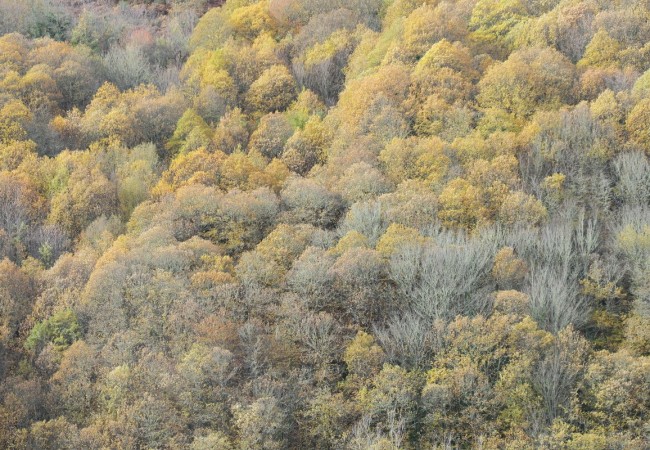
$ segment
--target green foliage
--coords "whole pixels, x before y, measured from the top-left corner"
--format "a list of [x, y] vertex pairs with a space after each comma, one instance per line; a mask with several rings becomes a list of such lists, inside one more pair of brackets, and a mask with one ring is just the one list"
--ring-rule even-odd
[[173, 156], [180, 152], [185, 152], [209, 145], [211, 130], [205, 121], [192, 109], [188, 109], [183, 114], [179, 120], [172, 136], [164, 147], [170, 152], [170, 156]]
[[469, 25], [473, 32], [470, 38], [475, 41], [480, 48], [487, 50], [498, 56], [503, 55], [505, 48], [505, 40], [509, 32], [518, 24], [524, 20], [527, 14], [526, 8], [526, 4], [520, 0], [508, 0], [504, 1], [496, 0], [479, 0], [474, 7]]
[[25, 342], [25, 347], [29, 350], [37, 354], [43, 347], [49, 343], [53, 344], [58, 351], [62, 351], [68, 348], [74, 342], [82, 337], [82, 332], [75, 313], [70, 308], [56, 313], [51, 317], [35, 325], [31, 331]]

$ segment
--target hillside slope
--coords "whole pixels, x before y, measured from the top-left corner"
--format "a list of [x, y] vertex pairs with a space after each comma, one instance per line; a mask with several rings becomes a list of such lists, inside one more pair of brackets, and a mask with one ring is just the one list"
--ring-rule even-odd
[[0, 448], [23, 449], [517, 449], [641, 449], [650, 447], [650, 3], [643, 0], [229, 0], [224, 3], [195, 0], [134, 2], [0, 1], [0, 102]]

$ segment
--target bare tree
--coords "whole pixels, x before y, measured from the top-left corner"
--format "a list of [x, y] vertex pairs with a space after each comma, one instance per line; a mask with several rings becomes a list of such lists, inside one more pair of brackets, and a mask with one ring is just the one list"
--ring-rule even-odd
[[493, 257], [496, 252], [496, 242], [478, 239], [469, 239], [461, 235], [447, 233], [436, 236], [433, 244], [405, 246], [394, 254], [390, 262], [390, 273], [404, 302], [405, 307], [429, 323], [437, 319], [450, 320], [458, 314], [471, 315], [489, 312], [490, 302], [488, 294], [493, 287], [488, 280]]
[[650, 164], [646, 155], [638, 151], [634, 152], [628, 152], [619, 154], [613, 162], [613, 167], [618, 180], [616, 188], [618, 196], [625, 205], [633, 206], [638, 205], [647, 205], [650, 198]]
[[371, 245], [375, 245], [388, 226], [383, 219], [381, 204], [379, 201], [368, 201], [366, 202], [360, 202], [353, 204], [343, 220], [339, 230], [341, 236], [352, 230], [357, 231], [367, 237]]
[[549, 266], [533, 266], [531, 270], [529, 296], [532, 316], [542, 328], [555, 333], [560, 331], [571, 324], [577, 327], [584, 325], [588, 320], [590, 307], [588, 298], [579, 293], [578, 278], [574, 272], [568, 272]]
[[566, 412], [576, 385], [584, 371], [589, 345], [572, 327], [568, 327], [557, 336], [555, 342], [538, 364], [534, 373], [533, 384], [542, 396], [546, 417], [546, 422], [549, 423]]
[[385, 327], [375, 327], [374, 333], [381, 344], [391, 362], [402, 367], [423, 369], [430, 363], [433, 353], [442, 347], [442, 328], [443, 324], [437, 321], [433, 327], [420, 318], [411, 313], [407, 313], [402, 316], [397, 316], [391, 319]]

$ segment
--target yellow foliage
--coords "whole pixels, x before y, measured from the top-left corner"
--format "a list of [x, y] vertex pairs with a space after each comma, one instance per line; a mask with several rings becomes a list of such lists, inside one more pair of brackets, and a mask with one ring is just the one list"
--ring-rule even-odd
[[626, 321], [625, 337], [626, 337], [624, 345], [632, 354], [640, 356], [650, 356], [650, 318], [637, 314], [632, 314]]
[[37, 158], [36, 145], [33, 141], [11, 141], [4, 145], [0, 144], [0, 171], [12, 171], [16, 169], [27, 160], [34, 160]]
[[590, 267], [586, 277], [580, 280], [583, 294], [592, 297], [597, 301], [620, 299], [624, 296], [623, 288], [618, 287], [615, 282], [606, 280], [602, 265], [599, 261], [595, 261]]
[[650, 127], [647, 126], [650, 122], [650, 98], [641, 100], [632, 110], [627, 117], [626, 125], [626, 129], [630, 136], [630, 140], [642, 150], [650, 155]]
[[432, 46], [417, 63], [414, 70], [414, 76], [417, 77], [424, 75], [429, 71], [437, 69], [448, 68], [460, 73], [464, 77], [471, 79], [477, 78], [478, 74], [474, 67], [471, 53], [468, 48], [457, 42], [452, 43], [445, 39], [443, 39]]
[[439, 32], [434, 25], [436, 18], [435, 10], [430, 6], [424, 5], [416, 9], [403, 21], [403, 31], [402, 40], [400, 44], [404, 61], [415, 61], [425, 54], [427, 50], [439, 37]]
[[328, 128], [318, 116], [311, 116], [302, 130], [298, 130], [288, 141], [281, 159], [291, 170], [303, 175], [309, 172], [314, 165], [325, 161], [327, 157], [326, 150], [327, 144], [330, 140], [332, 130]]
[[368, 238], [362, 234], [355, 230], [351, 230], [344, 235], [338, 242], [336, 246], [329, 251], [333, 254], [339, 256], [343, 254], [348, 250], [354, 248], [368, 248], [370, 247]]
[[353, 340], [349, 343], [344, 352], [343, 359], [347, 366], [349, 373], [353, 376], [366, 379], [375, 375], [380, 371], [385, 357], [383, 350], [375, 342], [374, 338], [370, 335], [363, 331], [359, 331]]
[[28, 51], [28, 43], [25, 37], [24, 37], [18, 33], [9, 33], [0, 37], [0, 66], [5, 70], [10, 70], [19, 71], [22, 67]]
[[504, 247], [495, 255], [494, 264], [492, 270], [492, 275], [500, 286], [511, 286], [522, 282], [528, 270], [526, 262], [515, 256], [513, 247]]
[[321, 43], [319, 43], [308, 49], [304, 57], [304, 62], [307, 69], [324, 62], [334, 57], [334, 56], [350, 47], [352, 43], [350, 35], [347, 30], [337, 30], [328, 39]]
[[561, 173], [556, 173], [545, 177], [542, 181], [541, 186], [545, 193], [547, 201], [558, 206], [564, 198], [564, 185], [566, 180], [566, 176]]
[[619, 250], [628, 256], [632, 260], [636, 259], [646, 252], [650, 250], [650, 225], [644, 225], [642, 228], [638, 229], [631, 225], [627, 225], [621, 230], [616, 238], [616, 244]]
[[451, 162], [444, 152], [444, 143], [437, 137], [422, 139], [415, 138], [401, 139], [395, 138], [380, 152], [379, 159], [384, 165], [386, 173], [391, 181], [397, 184], [409, 179], [419, 179], [425, 181], [430, 187], [436, 187], [445, 176]]
[[587, 46], [582, 59], [577, 64], [578, 67], [610, 67], [619, 65], [619, 53], [622, 49], [621, 44], [614, 39], [604, 30], [600, 29], [593, 37], [591, 41]]
[[268, 113], [286, 109], [292, 103], [296, 97], [297, 86], [293, 77], [287, 68], [282, 65], [274, 65], [262, 73], [262, 74], [251, 86], [246, 96], [247, 103], [251, 111], [255, 111], [263, 113]]
[[336, 112], [337, 119], [342, 123], [352, 126], [356, 126], [372, 103], [379, 95], [383, 95], [394, 104], [399, 105], [405, 100], [410, 82], [409, 70], [403, 65], [388, 65], [380, 68], [375, 72], [365, 77], [356, 79], [349, 82], [340, 97]]
[[244, 190], [249, 188], [249, 179], [252, 174], [261, 171], [251, 160], [247, 155], [242, 152], [234, 152], [223, 161], [221, 168], [221, 173], [220, 186], [227, 191], [236, 188], [242, 189]]
[[16, 100], [5, 103], [0, 110], [0, 144], [5, 144], [15, 140], [22, 140], [28, 135], [25, 129], [25, 125], [32, 119], [32, 113], [23, 103], [17, 100]]
[[543, 204], [533, 196], [520, 191], [516, 191], [507, 195], [504, 199], [499, 212], [499, 218], [501, 222], [509, 225], [520, 224], [532, 224], [536, 225], [542, 222], [547, 216], [547, 211]]
[[467, 180], [476, 185], [488, 188], [496, 182], [500, 182], [511, 188], [515, 187], [519, 183], [519, 178], [517, 173], [518, 169], [518, 160], [512, 155], [500, 155], [489, 161], [480, 159], [471, 162], [467, 168]]
[[273, 20], [269, 13], [269, 1], [263, 0], [247, 6], [243, 6], [234, 10], [228, 18], [228, 23], [237, 35], [252, 40], [257, 36], [263, 32], [274, 32]]
[[195, 50], [203, 48], [212, 50], [220, 47], [225, 41], [230, 33], [230, 26], [227, 19], [227, 12], [225, 8], [210, 8], [201, 18], [196, 25], [190, 38], [189, 45], [191, 49]]
[[445, 226], [456, 228], [460, 228], [471, 230], [485, 221], [487, 213], [482, 201], [482, 194], [480, 189], [474, 186], [466, 180], [461, 178], [455, 178], [449, 182], [442, 192], [439, 197], [440, 209], [438, 216]]
[[386, 231], [379, 240], [376, 246], [376, 250], [385, 257], [389, 257], [397, 250], [401, 247], [407, 245], [421, 245], [427, 241], [427, 238], [421, 235], [417, 229], [394, 223], [388, 227]]
[[497, 63], [490, 67], [479, 83], [479, 91], [478, 99], [481, 106], [487, 108], [500, 108], [519, 117], [527, 117], [537, 109], [555, 109], [572, 98], [572, 94], [575, 75], [575, 68], [568, 59], [555, 50], [548, 48], [532, 48], [512, 53], [504, 63]]
[[313, 227], [304, 224], [298, 225], [294, 225], [280, 224], [260, 242], [256, 248], [257, 252], [273, 261], [281, 267], [288, 269], [294, 259], [298, 257], [304, 250], [310, 241], [313, 233]]
[[513, 315], [520, 317], [524, 317], [530, 314], [530, 299], [527, 294], [514, 290], [497, 291], [494, 300], [494, 310], [502, 314]]
[[171, 163], [169, 168], [163, 173], [156, 187], [152, 188], [152, 193], [156, 198], [175, 191], [180, 187], [192, 184], [198, 183], [206, 185], [214, 185], [218, 183], [220, 179], [221, 167], [226, 158], [225, 154], [221, 152], [208, 152], [204, 147], [187, 153], [178, 155]]
[[287, 166], [280, 160], [275, 158], [264, 168], [263, 172], [253, 172], [249, 178], [249, 182], [252, 187], [261, 186], [267, 186], [272, 189], [275, 193], [279, 193], [285, 184], [291, 173]]
[[526, 5], [522, 0], [478, 0], [473, 8], [471, 17], [469, 23], [469, 27], [473, 31], [470, 36], [470, 40], [474, 41], [479, 49], [483, 51], [491, 52], [497, 56], [503, 56], [507, 48], [507, 37], [510, 31], [519, 24], [523, 22], [527, 14]]

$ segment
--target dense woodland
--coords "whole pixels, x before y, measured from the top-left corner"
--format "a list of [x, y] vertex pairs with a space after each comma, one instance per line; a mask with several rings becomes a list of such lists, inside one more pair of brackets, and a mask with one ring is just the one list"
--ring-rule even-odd
[[216, 450], [639, 449], [650, 448], [650, 0], [160, 0], [154, 1], [0, 0], [0, 449], [171, 449]]

